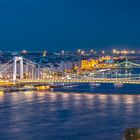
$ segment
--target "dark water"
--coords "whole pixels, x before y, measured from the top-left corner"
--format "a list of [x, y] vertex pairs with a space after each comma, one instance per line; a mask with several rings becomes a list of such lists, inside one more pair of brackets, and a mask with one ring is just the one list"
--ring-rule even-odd
[[[53, 92], [55, 91], [47, 92], [22, 92], [12, 93], [0, 94], [0, 140], [121, 140], [124, 129], [128, 127], [136, 126], [140, 127], [140, 96], [138, 93], [139, 90], [137, 90], [137, 94], [133, 95], [135, 92], [131, 93], [131, 95], [125, 94], [119, 93], [121, 94], [95, 94], [92, 90], [92, 93], [87, 92], [76, 93], [72, 91], [70, 92]], [[91, 92], [91, 89], [88, 90]]]

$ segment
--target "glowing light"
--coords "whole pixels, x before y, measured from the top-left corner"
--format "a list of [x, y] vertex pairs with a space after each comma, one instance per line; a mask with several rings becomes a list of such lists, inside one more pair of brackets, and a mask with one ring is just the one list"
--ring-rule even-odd
[[114, 48], [112, 52], [115, 53], [116, 53], [117, 50], [115, 49]]
[[102, 54], [105, 54], [105, 51], [102, 51]]
[[79, 53], [82, 51], [79, 49], [76, 51]]
[[26, 50], [22, 50], [22, 53], [26, 54], [28, 52]]
[[89, 51], [92, 53], [95, 51], [93, 49]]
[[81, 54], [81, 55], [85, 55], [83, 54], [85, 53], [82, 49]]

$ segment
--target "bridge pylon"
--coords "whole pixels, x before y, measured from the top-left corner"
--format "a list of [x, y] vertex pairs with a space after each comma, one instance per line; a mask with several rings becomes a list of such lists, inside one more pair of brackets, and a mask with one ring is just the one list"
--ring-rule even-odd
[[22, 78], [23, 80], [23, 57], [14, 57], [14, 61], [13, 70], [13, 81], [15, 82], [17, 78], [17, 63], [19, 62], [20, 63], [19, 66], [20, 67], [19, 70], [20, 75], [19, 75], [21, 80]]

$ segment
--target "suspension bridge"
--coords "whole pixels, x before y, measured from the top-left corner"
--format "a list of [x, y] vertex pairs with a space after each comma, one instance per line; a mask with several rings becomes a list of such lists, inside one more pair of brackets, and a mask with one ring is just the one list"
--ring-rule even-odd
[[[124, 84], [140, 84], [140, 72], [139, 67], [140, 69], [140, 64], [135, 64], [137, 63], [130, 62], [127, 60], [123, 62], [117, 64], [117, 67], [114, 71], [114, 68], [106, 71], [98, 71], [93, 74], [93, 76], [88, 75], [88, 76], [81, 75], [77, 77], [77, 73], [75, 77], [70, 77], [68, 78], [64, 77], [64, 73], [61, 71], [55, 70], [32, 61], [22, 57], [23, 56], [18, 56], [20, 57], [15, 57], [8, 62], [0, 65], [0, 87], [12, 86], [27, 85], [32, 85], [56, 83], [105, 83]], [[133, 70], [138, 70], [136, 74]]]

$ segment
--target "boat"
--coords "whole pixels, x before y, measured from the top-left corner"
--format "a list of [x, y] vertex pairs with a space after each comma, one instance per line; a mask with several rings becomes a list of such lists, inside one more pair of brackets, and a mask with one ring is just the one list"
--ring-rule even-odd
[[123, 87], [123, 84], [119, 83], [115, 83], [114, 85], [116, 88], [120, 88]]
[[100, 83], [90, 83], [90, 86], [93, 87], [99, 87], [100, 85]]

